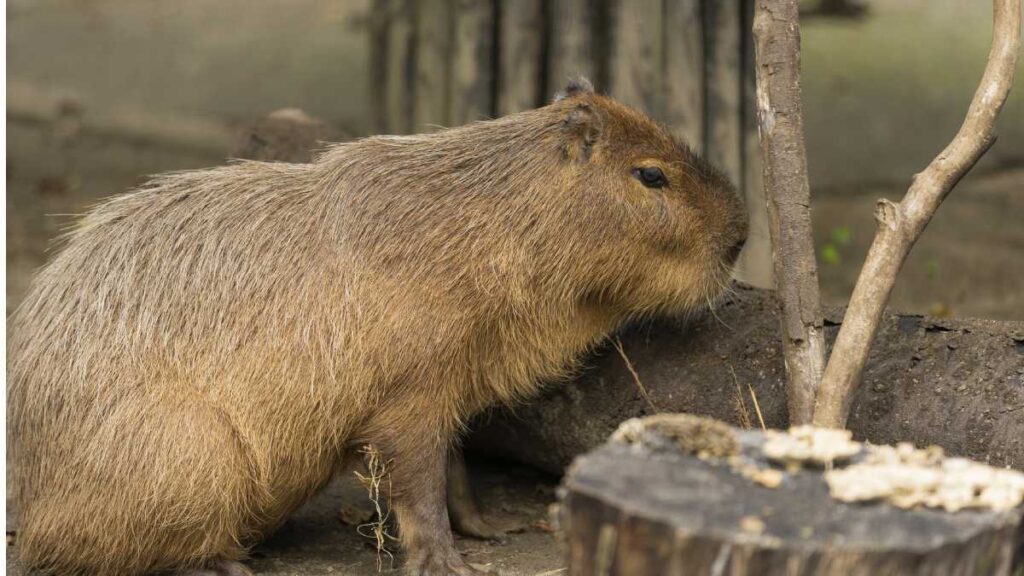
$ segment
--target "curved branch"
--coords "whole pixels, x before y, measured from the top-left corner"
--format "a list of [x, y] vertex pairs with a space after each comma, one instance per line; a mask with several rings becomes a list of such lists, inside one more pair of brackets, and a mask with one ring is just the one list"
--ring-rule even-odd
[[814, 423], [820, 426], [845, 427], [852, 396], [860, 380], [870, 347], [897, 274], [910, 250], [946, 196], [995, 141], [994, 124], [1010, 90], [1019, 49], [1021, 24], [1021, 0], [994, 0], [994, 28], [992, 44], [986, 68], [961, 128], [950, 143], [914, 180], [903, 200], [898, 204], [883, 200], [875, 214], [879, 224], [877, 233], [859, 277], [822, 381], [814, 414]]

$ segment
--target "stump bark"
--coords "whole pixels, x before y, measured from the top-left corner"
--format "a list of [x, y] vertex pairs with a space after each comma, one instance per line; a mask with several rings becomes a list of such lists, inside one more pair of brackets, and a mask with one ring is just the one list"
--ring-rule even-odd
[[[565, 539], [570, 575], [626, 575], [727, 574], [733, 576], [771, 576], [984, 575], [1001, 576], [1022, 573], [1022, 507], [1003, 512], [966, 509], [955, 513], [932, 509], [904, 510], [882, 502], [846, 504], [831, 497], [821, 469], [804, 469], [788, 473], [776, 489], [756, 484], [738, 472], [734, 460], [701, 458], [673, 446], [652, 448], [612, 442], [576, 460], [564, 479], [556, 518]], [[769, 466], [761, 449], [764, 440], [761, 431], [735, 431], [742, 457]]]

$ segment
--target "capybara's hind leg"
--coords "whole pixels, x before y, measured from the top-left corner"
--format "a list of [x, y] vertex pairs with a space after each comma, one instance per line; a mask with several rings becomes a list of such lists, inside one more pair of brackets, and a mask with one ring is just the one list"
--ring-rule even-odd
[[[186, 398], [172, 402], [146, 397], [145, 401], [117, 407], [107, 414], [78, 458], [66, 463], [62, 475], [23, 508], [18, 545], [25, 563], [60, 573], [125, 575], [206, 566], [243, 557], [262, 503], [266, 501], [246, 447], [223, 414], [199, 401]], [[122, 430], [141, 430], [145, 433], [127, 434]]]
[[253, 573], [240, 562], [229, 560], [219, 560], [204, 568], [192, 569], [181, 572], [177, 576], [253, 576]]
[[461, 449], [453, 447], [449, 454], [447, 485], [447, 499], [448, 513], [453, 530], [464, 536], [501, 543], [504, 541], [505, 531], [486, 520], [483, 516], [472, 491], [464, 458]]

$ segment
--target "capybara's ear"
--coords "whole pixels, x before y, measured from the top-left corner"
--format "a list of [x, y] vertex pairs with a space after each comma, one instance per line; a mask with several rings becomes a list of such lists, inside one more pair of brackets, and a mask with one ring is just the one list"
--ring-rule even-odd
[[555, 102], [576, 96], [594, 93], [594, 88], [591, 82], [583, 76], [579, 76], [570, 80], [564, 91], [556, 93], [554, 100]]
[[599, 111], [592, 104], [582, 101], [571, 108], [563, 121], [563, 131], [565, 139], [565, 153], [568, 158], [583, 163], [589, 161], [594, 144], [598, 142], [603, 128], [603, 120]]

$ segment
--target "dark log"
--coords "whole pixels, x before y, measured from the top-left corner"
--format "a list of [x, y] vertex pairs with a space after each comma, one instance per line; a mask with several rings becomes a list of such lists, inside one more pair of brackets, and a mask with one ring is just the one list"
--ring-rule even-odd
[[1021, 506], [1003, 512], [976, 508], [953, 513], [938, 509], [902, 509], [883, 502], [843, 503], [831, 497], [822, 469], [804, 468], [783, 475], [768, 463], [761, 449], [764, 435], [758, 431], [740, 431], [722, 426], [745, 461], [783, 478], [775, 488], [754, 483], [725, 458], [700, 458], [663, 439], [652, 447], [613, 441], [576, 460], [564, 479], [556, 518], [566, 543], [570, 575], [633, 575], [729, 574], [733, 576], [816, 575], [822, 576], [915, 575], [1019, 575], [1023, 539]]
[[[906, 440], [920, 446], [939, 445], [950, 453], [1001, 466], [1024, 469], [1024, 323], [965, 319], [951, 320], [887, 313], [868, 363], [865, 382], [855, 397], [849, 425], [856, 438], [884, 445]], [[755, 427], [758, 423], [751, 388], [768, 428], [788, 427], [784, 371], [776, 306], [770, 292], [740, 287], [714, 311], [688, 323], [664, 322], [635, 326], [620, 334], [624, 350], [658, 411], [701, 414], [739, 425], [744, 412]], [[485, 455], [510, 458], [560, 474], [573, 458], [599, 446], [622, 420], [651, 413], [623, 359], [611, 345], [598, 349], [576, 381], [552, 385], [538, 398], [512, 412], [497, 410], [480, 418], [468, 444], [471, 450]], [[826, 330], [829, 343], [834, 338], [843, 309], [826, 309]]]

